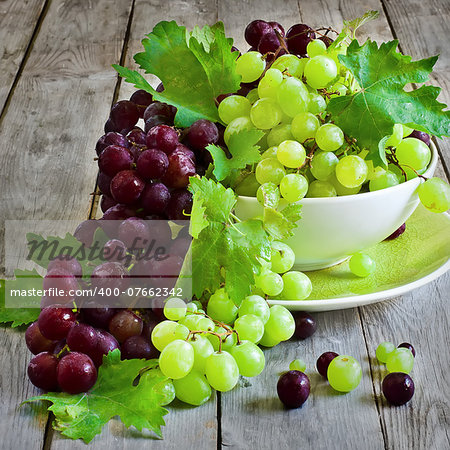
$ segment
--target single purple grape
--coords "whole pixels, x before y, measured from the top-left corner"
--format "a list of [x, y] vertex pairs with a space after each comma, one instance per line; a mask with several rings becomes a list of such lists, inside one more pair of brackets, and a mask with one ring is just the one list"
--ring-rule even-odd
[[109, 331], [118, 341], [118, 342], [122, 343], [132, 336], [139, 336], [142, 332], [143, 326], [143, 322], [141, 318], [129, 310], [122, 310], [115, 314], [115, 315], [111, 320], [109, 324]]
[[306, 312], [300, 312], [294, 314], [295, 324], [295, 330], [294, 334], [297, 338], [301, 339], [305, 339], [313, 335], [317, 328], [317, 324], [315, 320], [311, 315]]
[[206, 119], [200, 119], [192, 124], [188, 131], [187, 138], [189, 142], [191, 147], [196, 150], [203, 150], [209, 144], [216, 144], [218, 140], [219, 136], [218, 130], [216, 125], [212, 122]]
[[55, 305], [43, 309], [40, 314], [38, 320], [38, 326], [41, 333], [46, 339], [57, 341], [65, 338], [76, 321], [76, 317], [71, 308], [67, 308], [60, 305]]
[[103, 360], [103, 356], [116, 349], [121, 348], [118, 342], [108, 331], [98, 329], [96, 330], [98, 338], [96, 346], [93, 352], [89, 355], [92, 360], [97, 368], [102, 364]]
[[148, 148], [154, 148], [162, 151], [167, 154], [170, 154], [176, 147], [179, 143], [178, 137], [178, 133], [171, 127], [166, 125], [157, 125], [150, 130], [147, 134], [146, 140], [146, 144]]
[[194, 152], [183, 144], [178, 144], [174, 151], [170, 154], [179, 153], [183, 154], [188, 157], [195, 163], [196, 161], [196, 157]]
[[169, 125], [167, 126], [173, 125], [173, 121], [172, 121], [168, 118], [166, 116], [160, 115], [156, 115], [149, 118], [145, 121], [144, 129], [145, 133], [147, 133], [154, 127], [160, 125]]
[[186, 189], [177, 189], [171, 193], [171, 197], [167, 207], [167, 215], [170, 220], [189, 220], [189, 216], [187, 216], [191, 213], [193, 202], [193, 197], [191, 193]]
[[168, 168], [169, 164], [169, 160], [167, 156], [163, 151], [155, 149], [150, 149], [141, 153], [137, 162], [136, 168], [139, 175], [145, 180], [157, 179], [162, 178], [165, 174]]
[[136, 127], [128, 133], [126, 137], [130, 144], [137, 145], [135, 144], [142, 145], [146, 146], [146, 134], [141, 128], [137, 127]]
[[91, 246], [95, 232], [100, 226], [99, 222], [95, 219], [91, 219], [82, 222], [78, 225], [73, 234], [76, 239], [82, 243], [87, 247]]
[[307, 399], [310, 393], [310, 382], [308, 377], [302, 372], [295, 370], [284, 373], [279, 379], [277, 385], [277, 391], [280, 401], [288, 408], [300, 408]]
[[76, 352], [72, 352], [62, 358], [59, 362], [57, 369], [57, 378], [60, 388], [65, 392], [71, 394], [76, 394], [86, 392], [93, 387], [97, 379], [97, 371], [95, 366], [90, 357], [82, 353]]
[[113, 105], [110, 113], [110, 117], [114, 123], [120, 130], [132, 128], [136, 124], [139, 119], [139, 112], [137, 106], [133, 102], [126, 100], [121, 100]]
[[312, 28], [307, 25], [303, 24], [296, 24], [291, 27], [286, 34], [287, 45], [290, 52], [296, 55], [303, 55], [307, 53], [307, 46], [311, 41], [315, 39], [316, 35]]
[[144, 121], [146, 121], [150, 118], [157, 116], [163, 116], [169, 120], [169, 122], [173, 122], [176, 112], [176, 108], [172, 106], [165, 103], [159, 102], [154, 102], [145, 109], [144, 116]]
[[388, 402], [395, 406], [399, 406], [404, 404], [408, 402], [413, 397], [415, 389], [414, 383], [412, 379], [408, 374], [396, 372], [388, 374], [384, 379], [382, 383], [382, 391]]
[[277, 31], [283, 38], [285, 35], [285, 31], [283, 27], [280, 23], [272, 21], [268, 22], [270, 26], [271, 26], [274, 31]]
[[129, 286], [128, 272], [122, 264], [115, 262], [109, 262], [109, 261], [101, 264], [94, 269], [91, 276], [92, 284], [92, 288], [103, 289], [111, 289], [112, 292], [111, 297], [117, 297], [115, 290], [119, 290], [120, 292]]
[[98, 302], [92, 300], [84, 305], [82, 311], [84, 319], [87, 323], [97, 328], [107, 329], [110, 321], [117, 311], [116, 309], [105, 306], [99, 306]]
[[117, 205], [117, 202], [111, 197], [107, 195], [102, 195], [100, 203], [100, 206], [103, 213], [104, 213], [109, 209], [114, 206]]
[[254, 20], [248, 24], [245, 30], [244, 35], [245, 39], [249, 45], [253, 47], [257, 47], [261, 39], [264, 35], [268, 33], [273, 32], [273, 28], [270, 24], [263, 20]]
[[75, 351], [87, 354], [89, 355], [95, 348], [97, 344], [98, 336], [96, 330], [92, 326], [82, 323], [76, 323], [70, 330], [67, 336], [66, 341], [71, 351]]
[[55, 355], [49, 352], [42, 352], [35, 356], [30, 362], [27, 369], [29, 380], [30, 378], [31, 383], [37, 387], [46, 391], [58, 391], [58, 386], [57, 375], [58, 359]]
[[125, 204], [131, 204], [136, 203], [145, 188], [145, 182], [139, 178], [134, 170], [123, 170], [115, 175], [111, 182], [111, 192], [112, 196], [117, 202]]
[[133, 162], [133, 158], [131, 152], [127, 148], [115, 145], [111, 145], [104, 149], [100, 155], [98, 160], [98, 164], [100, 171], [111, 177], [115, 176], [119, 171], [130, 169]]
[[29, 350], [35, 355], [36, 355], [42, 352], [52, 352], [56, 345], [56, 341], [50, 340], [43, 336], [39, 328], [37, 320], [31, 324], [27, 329], [25, 333], [25, 338], [26, 344]]
[[150, 184], [146, 185], [140, 200], [140, 203], [144, 210], [146, 214], [163, 214], [168, 206], [171, 196], [169, 190], [165, 184], [158, 182]]
[[340, 355], [334, 352], [324, 352], [318, 359], [316, 363], [316, 366], [319, 373], [322, 377], [327, 378], [327, 375], [328, 367], [332, 360], [338, 356]]
[[142, 219], [136, 217], [132, 217], [125, 220], [119, 225], [118, 232], [118, 239], [124, 243], [127, 248], [131, 248], [135, 244], [139, 247], [141, 247], [147, 243], [150, 239], [150, 231], [146, 222]]
[[148, 92], [142, 89], [136, 91], [131, 95], [130, 100], [133, 103], [137, 106], [139, 117], [142, 118], [145, 110], [153, 101], [153, 99], [152, 95]]
[[121, 241], [117, 239], [112, 239], [108, 241], [104, 244], [102, 256], [105, 260], [113, 262], [118, 262], [124, 264], [126, 260], [127, 256], [126, 254], [127, 250], [127, 246]]
[[111, 196], [110, 185], [112, 179], [113, 178], [108, 175], [100, 171], [97, 180], [97, 184], [99, 189], [102, 194], [109, 196]]
[[141, 335], [137, 336], [131, 336], [124, 341], [121, 347], [122, 359], [148, 359], [157, 358], [159, 353], [153, 345], [149, 339], [147, 339]]
[[403, 223], [402, 225], [389, 236], [384, 240], [392, 240], [398, 237], [404, 233], [406, 229], [406, 223]]
[[164, 176], [161, 180], [166, 186], [173, 188], [183, 188], [188, 186], [190, 177], [195, 175], [195, 165], [191, 158], [182, 153], [173, 152], [175, 153], [170, 154], [168, 158], [169, 160], [169, 165], [167, 170]]
[[107, 118], [109, 119], [105, 122], [104, 128], [104, 132], [106, 133], [120, 131], [114, 122], [111, 118]]
[[430, 135], [425, 132], [420, 131], [418, 130], [414, 130], [408, 137], [414, 138], [418, 139], [422, 141], [428, 146], [430, 146], [431, 140], [431, 139]]
[[406, 348], [410, 350], [414, 357], [416, 356], [416, 352], [414, 346], [413, 348], [412, 344], [405, 342], [404, 342], [400, 344], [399, 343], [398, 348]]
[[276, 52], [281, 45], [279, 39], [273, 30], [272, 33], [266, 33], [261, 39], [258, 46], [258, 50], [261, 54], [274, 53]]

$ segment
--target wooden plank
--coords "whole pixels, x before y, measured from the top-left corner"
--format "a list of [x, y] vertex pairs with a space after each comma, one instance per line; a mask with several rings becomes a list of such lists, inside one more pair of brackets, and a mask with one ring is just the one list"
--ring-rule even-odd
[[[96, 168], [93, 161], [95, 138], [94, 132], [101, 127], [108, 110], [116, 78], [110, 67], [111, 62], [119, 60], [131, 2], [100, 0], [96, 2], [70, 2], [55, 0], [51, 4], [32, 49], [0, 126], [2, 149], [0, 156], [0, 175], [2, 182], [0, 197], [1, 227], [7, 219], [71, 219], [81, 220], [86, 217], [90, 190], [96, 175]], [[2, 368], [2, 398], [6, 406], [0, 413], [0, 427], [3, 448], [14, 448], [19, 441], [22, 448], [42, 448], [48, 415], [43, 405], [18, 407], [21, 401], [37, 393], [27, 379], [26, 368], [31, 356], [25, 345], [23, 334], [15, 330], [1, 330], [0, 337]], [[34, 2], [21, 3], [30, 7]]]
[[[443, 38], [450, 33], [450, 3], [446, 0], [436, 0], [424, 2], [414, 2], [413, 7], [409, 0], [382, 0], [394, 32], [395, 37], [399, 39], [401, 48], [403, 52], [410, 55], [415, 59], [425, 58], [439, 54], [440, 56], [431, 79], [432, 84], [439, 86], [443, 89], [438, 100], [450, 105], [450, 49]], [[445, 138], [441, 140], [437, 140], [442, 158], [445, 163], [447, 176], [449, 174], [450, 164], [450, 138]]]
[[[159, 440], [149, 433], [141, 433], [133, 429], [127, 430], [118, 419], [113, 419], [105, 428], [100, 436], [94, 439], [89, 446], [92, 450], [113, 448], [134, 449], [142, 448], [142, 445], [158, 448], [171, 449], [183, 448], [200, 450], [205, 449], [215, 449], [217, 445], [217, 414], [216, 397], [214, 396], [210, 401], [198, 408], [190, 407], [176, 401], [168, 407], [169, 413], [165, 418], [167, 426], [163, 428], [163, 440]], [[190, 28], [196, 25], [212, 24], [216, 22], [217, 12], [215, 2], [211, 1], [206, 2], [199, 0], [187, 2], [180, 0], [165, 2], [145, 1], [137, 0], [135, 3], [125, 63], [129, 67], [134, 67], [133, 55], [142, 49], [141, 40], [160, 20], [175, 20], [179, 23]], [[52, 432], [53, 440], [51, 448], [56, 450], [86, 448], [80, 440], [76, 442], [65, 439], [58, 434]], [[118, 95], [118, 99], [127, 99], [134, 92], [135, 88], [129, 84], [122, 81]], [[103, 133], [100, 126], [93, 135], [98, 138]]]
[[5, 0], [0, 3], [0, 107], [0, 111], [2, 111], [9, 94], [18, 74], [19, 68], [23, 65], [27, 50], [38, 23], [40, 16], [44, 14], [44, 6], [47, 0]]

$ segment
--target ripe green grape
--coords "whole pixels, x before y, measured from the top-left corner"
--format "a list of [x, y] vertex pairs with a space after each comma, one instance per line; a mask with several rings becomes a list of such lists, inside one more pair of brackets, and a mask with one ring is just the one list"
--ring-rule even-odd
[[394, 173], [388, 170], [382, 173], [378, 173], [375, 177], [370, 180], [369, 185], [369, 190], [374, 191], [383, 189], [394, 186], [399, 184], [398, 176]]
[[321, 181], [326, 181], [334, 172], [339, 160], [335, 154], [331, 152], [326, 152], [320, 151], [315, 153], [311, 162], [311, 172], [315, 178]]
[[265, 62], [262, 55], [258, 52], [252, 51], [242, 54], [236, 61], [236, 73], [242, 76], [242, 82], [247, 83], [253, 82], [259, 78], [262, 74], [265, 68]]
[[410, 135], [414, 130], [414, 129], [402, 124], [402, 127], [403, 137], [406, 137]]
[[349, 261], [349, 267], [352, 273], [357, 276], [363, 278], [368, 276], [374, 272], [376, 267], [375, 261], [368, 255], [361, 252], [359, 252], [352, 255]]
[[312, 284], [308, 276], [301, 272], [297, 271], [292, 271], [286, 273], [282, 276], [284, 285], [284, 288], [281, 294], [282, 298], [289, 300], [303, 300], [307, 298], [311, 294], [312, 288]]
[[209, 318], [205, 317], [202, 317], [198, 320], [197, 325], [197, 330], [200, 331], [213, 331], [215, 326], [214, 322]]
[[239, 369], [240, 374], [247, 377], [253, 377], [259, 375], [263, 370], [265, 366], [265, 358], [261, 349], [251, 341], [243, 340], [241, 343], [233, 347], [230, 351], [231, 354], [235, 359]]
[[292, 133], [296, 140], [303, 142], [308, 139], [315, 137], [316, 133], [320, 126], [320, 123], [317, 117], [313, 114], [309, 112], [303, 112], [295, 116], [292, 121], [291, 128]]
[[367, 165], [363, 159], [358, 156], [354, 155], [349, 155], [344, 157], [340, 160], [336, 166], [336, 176], [338, 181], [343, 185], [347, 187], [352, 188], [362, 185], [366, 179], [368, 174], [368, 169]]
[[175, 394], [177, 398], [185, 403], [196, 406], [201, 405], [208, 401], [211, 396], [212, 390], [204, 375], [196, 370], [193, 370], [184, 377], [179, 379], [173, 380], [173, 384], [175, 388]]
[[295, 370], [303, 372], [306, 370], [306, 363], [301, 359], [294, 359], [289, 365], [289, 370]]
[[257, 316], [262, 322], [264, 325], [268, 319], [270, 314], [269, 307], [265, 299], [258, 295], [251, 295], [244, 298], [240, 305], [238, 313], [240, 317], [250, 314]]
[[337, 126], [331, 123], [327, 123], [319, 127], [316, 133], [315, 138], [317, 144], [320, 149], [324, 151], [335, 151], [343, 145], [344, 141], [344, 134], [342, 130]]
[[264, 130], [272, 128], [278, 124], [281, 121], [282, 113], [279, 107], [275, 102], [275, 101], [269, 98], [261, 98], [252, 105], [250, 113], [250, 117], [252, 122], [255, 127]]
[[324, 88], [337, 77], [337, 66], [334, 60], [327, 56], [323, 55], [319, 55], [310, 59], [305, 65], [304, 74], [306, 78], [308, 85], [316, 89], [320, 89]]
[[246, 130], [250, 130], [255, 128], [251, 121], [249, 117], [243, 116], [232, 120], [227, 126], [224, 133], [224, 142], [228, 145], [231, 135]]
[[376, 356], [379, 362], [384, 363], [386, 363], [388, 357], [390, 353], [392, 353], [396, 348], [394, 344], [390, 342], [384, 342], [380, 344], [379, 344], [376, 350]]
[[264, 324], [257, 315], [250, 314], [240, 316], [234, 323], [234, 328], [237, 332], [240, 340], [246, 340], [256, 344], [260, 341], [264, 333]]
[[327, 106], [325, 100], [320, 94], [310, 93], [310, 100], [308, 106], [308, 112], [309, 112], [316, 115], [321, 113], [325, 111]]
[[187, 311], [187, 307], [185, 302], [180, 298], [173, 297], [168, 299], [165, 303], [163, 311], [165, 316], [167, 319], [177, 321], [185, 317]]
[[242, 117], [249, 116], [251, 107], [250, 101], [245, 97], [238, 95], [232, 95], [222, 100], [218, 107], [219, 116], [224, 123], [229, 124], [233, 120], [237, 118]]
[[258, 100], [259, 99], [258, 90], [259, 89], [255, 88], [251, 90], [250, 90], [246, 97], [250, 102], [252, 104]]
[[307, 111], [309, 100], [309, 94], [305, 85], [299, 80], [293, 77], [288, 77], [281, 83], [278, 89], [277, 99], [280, 106], [284, 113], [290, 117], [294, 117], [301, 112]]
[[197, 371], [200, 373], [204, 373], [206, 360], [214, 351], [214, 349], [211, 343], [208, 338], [199, 334], [195, 334], [189, 339], [189, 343], [190, 343], [194, 351], [194, 361], [193, 370]]
[[310, 183], [308, 191], [306, 196], [309, 198], [332, 197], [337, 196], [336, 188], [330, 182], [326, 181], [321, 181], [317, 180]]
[[291, 125], [282, 123], [276, 126], [268, 133], [267, 138], [267, 142], [270, 147], [277, 146], [282, 142], [286, 140], [291, 140], [294, 138], [291, 131]]
[[428, 146], [422, 141], [418, 139], [414, 138], [404, 138], [401, 142], [396, 149], [396, 156], [400, 165], [404, 165], [409, 166], [416, 170], [420, 170], [426, 168], [431, 158], [431, 152]]
[[229, 297], [224, 288], [217, 289], [215, 292], [210, 298], [207, 305], [207, 313], [212, 319], [229, 324], [233, 323], [237, 315], [238, 309], [234, 303]]
[[386, 367], [389, 373], [395, 372], [399, 372], [409, 374], [413, 368], [414, 362], [414, 357], [412, 353], [409, 349], [400, 347], [402, 348], [397, 348], [390, 353], [387, 357], [386, 363]]
[[269, 206], [275, 208], [277, 207], [280, 200], [280, 192], [277, 186], [273, 183], [265, 183], [260, 186], [257, 191], [257, 199], [260, 204], [264, 206]]
[[271, 182], [277, 185], [281, 182], [282, 178], [286, 175], [285, 170], [282, 164], [277, 159], [273, 158], [267, 158], [260, 161], [256, 167], [255, 173], [257, 181], [261, 184]]
[[[178, 322], [179, 324], [184, 326], [188, 328], [188, 330], [195, 331], [193, 330], [198, 330], [198, 324], [202, 317], [201, 315], [192, 314], [188, 314], [182, 319]], [[201, 310], [200, 308], [197, 312], [198, 312], [202, 311]]]
[[437, 213], [441, 213], [447, 211], [450, 207], [450, 186], [440, 178], [433, 177], [421, 184], [418, 189], [419, 199], [424, 206], [431, 211]]
[[280, 183], [280, 191], [282, 196], [287, 202], [292, 203], [296, 202], [302, 199], [306, 194], [308, 190], [308, 182], [306, 178], [302, 175], [298, 174], [288, 174], [283, 177]]
[[237, 195], [244, 196], [254, 197], [260, 185], [256, 179], [256, 175], [252, 172], [245, 177], [235, 188], [235, 192]]
[[159, 366], [163, 374], [167, 377], [173, 379], [177, 379], [185, 377], [192, 369], [194, 362], [194, 351], [190, 343], [186, 342], [187, 341], [177, 339], [177, 340], [170, 342], [162, 351], [159, 358]]
[[152, 332], [151, 336], [151, 340], [154, 346], [161, 352], [167, 345], [173, 341], [187, 338], [189, 333], [189, 329], [183, 324], [167, 320], [163, 321], [156, 325]]
[[315, 39], [311, 41], [310, 41], [307, 46], [307, 53], [310, 58], [312, 58], [319, 55], [325, 55], [327, 51], [327, 47], [325, 43], [321, 40], [319, 39]]
[[260, 98], [270, 98], [276, 101], [277, 97], [277, 89], [283, 80], [283, 75], [281, 71], [277, 69], [272, 67], [266, 71], [265, 75], [260, 79], [258, 86], [258, 94]]
[[220, 352], [216, 352], [209, 356], [206, 362], [205, 371], [207, 380], [211, 386], [218, 391], [224, 392], [232, 389], [236, 385], [239, 378], [239, 371], [237, 363], [231, 354], [225, 351]]
[[197, 305], [193, 302], [188, 302], [186, 305], [186, 313], [192, 313], [197, 311], [198, 309]]
[[331, 361], [328, 367], [327, 374], [328, 381], [333, 389], [340, 392], [349, 392], [356, 388], [359, 384], [362, 376], [362, 371], [359, 363], [354, 357], [343, 355], [342, 356], [338, 356]]
[[386, 142], [384, 147], [397, 147], [400, 143], [402, 141], [403, 135], [403, 126], [400, 124], [394, 124], [393, 128], [393, 132], [392, 134]]
[[274, 158], [276, 159], [277, 150], [277, 146], [271, 146], [261, 155], [261, 159]]
[[277, 158], [280, 163], [286, 167], [291, 168], [296, 168], [301, 166], [305, 161], [306, 157], [306, 153], [305, 149], [302, 144], [296, 141], [292, 140], [286, 140], [279, 144], [277, 152]]
[[283, 281], [280, 275], [271, 271], [266, 269], [262, 271], [260, 275], [255, 276], [255, 283], [257, 287], [261, 288], [264, 293], [269, 296], [275, 296], [281, 293], [283, 289]]
[[281, 341], [273, 337], [269, 334], [268, 333], [266, 329], [265, 330], [264, 334], [259, 343], [259, 345], [261, 345], [268, 348], [273, 347], [279, 344]]
[[328, 179], [327, 181], [332, 184], [335, 189], [338, 196], [350, 195], [354, 195], [358, 193], [361, 189], [362, 185], [358, 186], [354, 188], [348, 188], [344, 186], [337, 180], [336, 175], [334, 172]]
[[300, 78], [303, 74], [304, 67], [306, 63], [306, 58], [301, 59], [294, 55], [290, 54], [286, 54], [279, 57], [274, 61], [271, 67], [272, 68], [280, 70], [282, 72], [286, 71], [290, 75], [294, 77]]
[[273, 241], [271, 245], [271, 270], [277, 273], [284, 273], [291, 269], [295, 262], [295, 254], [291, 248], [287, 244], [277, 241]]
[[[284, 307], [280, 305], [275, 305], [270, 308], [270, 313], [269, 318], [265, 325], [265, 335], [274, 341], [283, 341], [287, 340], [291, 338], [295, 330], [295, 321], [292, 315], [289, 310]], [[260, 342], [263, 342], [264, 335]]]

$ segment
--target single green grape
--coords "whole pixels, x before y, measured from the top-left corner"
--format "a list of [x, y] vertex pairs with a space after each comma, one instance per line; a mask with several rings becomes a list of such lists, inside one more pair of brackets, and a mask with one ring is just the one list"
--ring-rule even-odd
[[191, 303], [193, 303], [197, 306], [197, 310], [202, 309], [203, 307], [202, 303], [200, 301], [196, 300]]
[[279, 241], [273, 241], [271, 244], [271, 271], [278, 273], [284, 273], [290, 270], [293, 266], [295, 262], [295, 254], [293, 250], [286, 244]]
[[272, 128], [277, 125], [281, 121], [282, 113], [279, 107], [275, 101], [269, 98], [261, 98], [252, 105], [250, 112], [250, 117], [252, 122], [255, 127], [259, 129], [266, 130]]
[[[289, 310], [280, 305], [273, 305], [270, 309], [270, 315], [268, 320], [265, 325], [265, 332], [260, 342], [262, 345], [266, 346], [267, 341], [277, 342], [289, 340], [295, 332], [295, 321]], [[266, 341], [263, 337], [267, 334]]]
[[402, 127], [403, 137], [406, 137], [410, 135], [414, 130], [414, 129], [402, 124]]
[[236, 73], [242, 77], [242, 83], [250, 83], [258, 79], [262, 74], [265, 68], [265, 61], [262, 55], [258, 52], [254, 51], [250, 51], [241, 55], [236, 61]]
[[261, 159], [274, 158], [276, 159], [277, 147], [278, 146], [271, 146], [261, 155]]
[[238, 95], [232, 95], [222, 100], [218, 107], [218, 111], [220, 119], [225, 123], [228, 124], [233, 120], [240, 117], [250, 116], [251, 102], [245, 97]]
[[305, 85], [299, 80], [293, 77], [285, 78], [278, 88], [277, 99], [280, 106], [284, 113], [290, 117], [294, 117], [299, 113], [307, 111], [309, 100], [309, 94]]
[[281, 180], [280, 185], [280, 191], [282, 196], [287, 202], [292, 203], [296, 202], [302, 199], [306, 194], [308, 190], [308, 181], [304, 176], [299, 174], [294, 173], [285, 175]]
[[165, 303], [164, 307], [163, 312], [166, 318], [170, 320], [177, 321], [185, 317], [187, 311], [187, 307], [185, 301], [180, 298], [173, 297], [168, 299]]
[[214, 349], [211, 343], [208, 338], [199, 334], [195, 334], [189, 339], [189, 343], [190, 343], [194, 351], [194, 362], [193, 369], [200, 373], [204, 373], [206, 360], [214, 351]]
[[[179, 325], [182, 325], [186, 327], [191, 331], [198, 330], [198, 324], [202, 317], [201, 315], [193, 314], [189, 314], [179, 321]], [[197, 310], [198, 313], [202, 310]]]
[[356, 155], [349, 155], [343, 157], [338, 163], [335, 170], [337, 179], [341, 184], [347, 187], [351, 188], [359, 186], [363, 184], [367, 177], [368, 173], [368, 169], [367, 165], [363, 159]]
[[186, 313], [190, 313], [197, 312], [198, 308], [196, 304], [193, 302], [188, 302], [186, 305]]
[[390, 353], [387, 357], [386, 363], [386, 367], [389, 373], [395, 372], [399, 372], [409, 374], [413, 368], [414, 362], [414, 357], [412, 353], [409, 349], [400, 347], [402, 348], [397, 348]]
[[321, 40], [319, 39], [315, 39], [311, 41], [310, 41], [307, 46], [307, 53], [310, 58], [312, 58], [319, 55], [325, 55], [327, 51], [327, 47], [325, 43]]
[[309, 188], [306, 197], [310, 198], [333, 197], [338, 196], [335, 187], [329, 181], [324, 181], [316, 180], [309, 184]]
[[284, 123], [278, 125], [271, 129], [267, 136], [267, 142], [270, 147], [278, 146], [282, 142], [286, 140], [291, 140], [294, 138], [291, 131], [291, 125]]
[[334, 172], [327, 180], [328, 182], [332, 184], [335, 189], [338, 196], [353, 195], [357, 194], [361, 189], [362, 185], [353, 188], [349, 188], [344, 186], [337, 180], [336, 175]]
[[263, 335], [263, 336], [259, 342], [259, 345], [269, 348], [273, 347], [279, 344], [281, 341], [273, 337], [269, 334], [268, 333], [266, 329]]
[[239, 317], [234, 324], [234, 328], [237, 332], [240, 340], [247, 340], [256, 344], [262, 337], [264, 333], [264, 324], [258, 316], [252, 314], [248, 314]]
[[316, 133], [320, 126], [320, 123], [317, 117], [313, 114], [309, 112], [304, 112], [298, 114], [293, 118], [291, 126], [291, 130], [294, 138], [300, 142], [303, 142], [307, 140], [315, 137]]
[[376, 356], [379, 362], [384, 363], [386, 363], [388, 357], [390, 353], [392, 353], [396, 348], [394, 344], [390, 342], [384, 342], [380, 344], [379, 344], [376, 350]]
[[304, 372], [306, 369], [306, 363], [301, 359], [294, 359], [289, 365], [289, 370], [296, 370], [302, 372]]
[[245, 177], [240, 183], [236, 185], [235, 189], [235, 193], [240, 196], [256, 197], [257, 188], [258, 189], [260, 185], [256, 179], [256, 175], [252, 172]]
[[218, 391], [223, 392], [231, 390], [237, 384], [239, 377], [239, 369], [236, 361], [231, 354], [225, 351], [216, 352], [209, 356], [206, 362], [205, 371], [207, 379], [212, 388], [216, 389]]
[[332, 388], [340, 392], [349, 392], [355, 389], [360, 383], [362, 375], [362, 370], [358, 361], [351, 356], [341, 355], [333, 359], [330, 363], [327, 370], [327, 378]]
[[277, 186], [273, 183], [265, 183], [260, 186], [257, 191], [257, 199], [260, 204], [264, 206], [269, 206], [275, 208], [277, 207], [280, 200], [280, 192]]
[[431, 152], [428, 146], [422, 141], [418, 139], [414, 138], [404, 138], [401, 142], [397, 147], [395, 153], [397, 158], [400, 165], [405, 165], [410, 167], [416, 170], [420, 170], [426, 168], [430, 162], [431, 156]]
[[238, 313], [240, 317], [250, 314], [257, 316], [262, 322], [264, 325], [268, 319], [270, 314], [269, 307], [265, 299], [258, 295], [251, 295], [244, 298], [240, 305]]
[[259, 183], [262, 184], [269, 182], [279, 185], [279, 184], [286, 173], [284, 168], [282, 164], [277, 159], [273, 158], [267, 158], [262, 160], [257, 164], [255, 172], [256, 178]]
[[320, 94], [310, 93], [310, 100], [308, 106], [308, 112], [309, 112], [316, 115], [321, 113], [325, 111], [327, 106], [326, 101]]
[[207, 402], [211, 396], [212, 390], [204, 375], [196, 370], [193, 370], [182, 378], [173, 380], [173, 384], [175, 388], [175, 394], [178, 399], [185, 403], [196, 406], [199, 406]]
[[249, 117], [243, 116], [232, 120], [227, 126], [224, 132], [224, 141], [228, 146], [231, 135], [234, 134], [239, 133], [245, 130], [250, 130], [255, 128], [252, 122]]
[[281, 71], [277, 69], [272, 67], [266, 71], [265, 75], [260, 79], [258, 86], [258, 94], [260, 98], [270, 98], [276, 101], [277, 97], [277, 89], [283, 80], [283, 75]]
[[376, 176], [370, 180], [369, 185], [369, 191], [375, 191], [391, 187], [399, 184], [398, 176], [394, 173], [388, 170], [381, 173]]
[[362, 278], [366, 277], [374, 273], [376, 266], [375, 261], [368, 255], [361, 252], [353, 254], [349, 260], [349, 267], [351, 272], [355, 275]]
[[331, 123], [327, 123], [319, 127], [316, 132], [315, 139], [318, 146], [321, 150], [326, 151], [335, 151], [343, 145], [344, 141], [344, 134], [342, 130], [337, 126]]
[[339, 161], [338, 157], [332, 152], [326, 152], [320, 151], [315, 153], [311, 161], [311, 172], [315, 178], [321, 181], [326, 181], [335, 171], [336, 166]]
[[403, 138], [403, 126], [400, 124], [394, 124], [393, 128], [393, 132], [392, 134], [386, 142], [384, 147], [396, 147], [399, 145]]
[[190, 343], [186, 342], [187, 341], [177, 339], [169, 343], [162, 351], [159, 358], [159, 366], [163, 374], [167, 377], [173, 379], [177, 379], [185, 377], [192, 369], [194, 362], [194, 351]]
[[308, 85], [316, 89], [320, 89], [324, 88], [334, 80], [338, 76], [337, 66], [334, 60], [327, 56], [323, 55], [315, 56], [308, 61], [305, 66], [304, 73]]
[[240, 374], [247, 377], [253, 377], [259, 375], [263, 370], [265, 366], [265, 359], [264, 354], [260, 348], [252, 342], [244, 339], [241, 343], [233, 347], [230, 351], [238, 366]]
[[281, 293], [283, 289], [283, 282], [282, 277], [278, 274], [266, 269], [259, 275], [255, 276], [255, 282], [257, 286], [261, 288], [264, 293], [269, 296], [275, 296]]
[[424, 206], [431, 211], [437, 213], [442, 213], [446, 211], [450, 208], [450, 186], [443, 180], [437, 177], [433, 177], [421, 184], [418, 189], [419, 199]]
[[213, 331], [215, 326], [214, 322], [209, 318], [207, 317], [200, 317], [200, 318], [197, 323], [197, 330], [200, 331]]
[[277, 69], [282, 72], [286, 72], [290, 75], [297, 78], [301, 78], [303, 74], [304, 67], [306, 63], [306, 58], [301, 59], [294, 55], [290, 54], [279, 56], [272, 64], [271, 68]]
[[277, 152], [277, 158], [280, 163], [286, 167], [291, 168], [298, 168], [305, 162], [306, 158], [306, 153], [305, 149], [302, 144], [296, 141], [292, 140], [286, 140], [279, 144]]
[[237, 315], [238, 309], [234, 303], [229, 297], [224, 288], [217, 289], [215, 292], [210, 298], [207, 305], [207, 313], [212, 319], [229, 324], [233, 323]]
[[256, 102], [259, 99], [258, 90], [259, 89], [255, 88], [251, 90], [250, 90], [247, 95], [246, 97], [250, 102], [252, 104]]
[[151, 340], [153, 344], [157, 350], [161, 351], [170, 343], [175, 340], [180, 339], [186, 339], [189, 333], [189, 329], [183, 324], [168, 320], [161, 322], [155, 326], [152, 332], [151, 336]]
[[304, 300], [309, 297], [312, 291], [312, 284], [308, 276], [301, 272], [297, 271], [286, 272], [282, 277], [283, 279], [284, 286], [283, 290], [281, 294], [282, 298], [288, 300]]

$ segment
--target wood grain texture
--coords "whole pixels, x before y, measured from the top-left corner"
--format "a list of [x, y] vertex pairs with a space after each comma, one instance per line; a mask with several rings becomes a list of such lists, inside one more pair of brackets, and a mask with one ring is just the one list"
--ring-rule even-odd
[[0, 3], [0, 113], [3, 108], [21, 66], [23, 64], [27, 49], [29, 45], [46, 1], [44, 0], [2, 0]]

